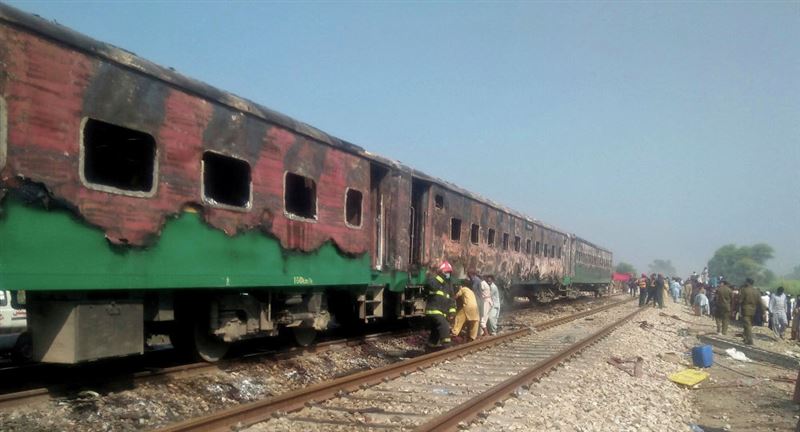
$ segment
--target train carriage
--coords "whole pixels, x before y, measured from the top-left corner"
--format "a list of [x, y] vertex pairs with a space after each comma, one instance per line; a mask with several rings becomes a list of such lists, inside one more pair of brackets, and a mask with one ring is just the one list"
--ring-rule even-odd
[[610, 252], [598, 249], [601, 260], [588, 262], [583, 255], [592, 244], [394, 161], [388, 160], [274, 111], [206, 85], [65, 28], [0, 4], [0, 290], [24, 292], [35, 361], [70, 363], [142, 353], [148, 334], [169, 334], [173, 344], [191, 349], [207, 360], [220, 359], [231, 342], [290, 330], [301, 343], [307, 343], [333, 320], [353, 322], [419, 316], [425, 310], [421, 289], [429, 264], [449, 258], [462, 274], [469, 269], [495, 274], [505, 287], [522, 287], [529, 293], [547, 287], [567, 288], [591, 274], [590, 286], [602, 285], [605, 272], [610, 276]]

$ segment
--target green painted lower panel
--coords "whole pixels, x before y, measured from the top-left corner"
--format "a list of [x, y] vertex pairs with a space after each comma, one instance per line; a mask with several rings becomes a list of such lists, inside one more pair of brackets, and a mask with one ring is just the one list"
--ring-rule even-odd
[[587, 284], [610, 283], [611, 279], [611, 274], [608, 270], [576, 264], [575, 269], [575, 274], [571, 279], [572, 284]]
[[257, 232], [231, 237], [204, 224], [197, 213], [185, 213], [167, 223], [161, 236], [153, 247], [142, 249], [128, 249], [113, 247], [107, 242], [102, 232], [81, 222], [66, 211], [49, 211], [26, 205], [8, 195], [2, 205], [3, 214], [0, 218], [0, 289], [31, 290], [163, 289], [245, 287], [288, 287], [387, 284], [392, 290], [402, 290], [410, 277], [404, 273], [385, 274], [371, 270], [369, 254], [351, 258], [341, 254], [329, 242], [313, 253], [298, 253], [282, 250], [278, 241]]

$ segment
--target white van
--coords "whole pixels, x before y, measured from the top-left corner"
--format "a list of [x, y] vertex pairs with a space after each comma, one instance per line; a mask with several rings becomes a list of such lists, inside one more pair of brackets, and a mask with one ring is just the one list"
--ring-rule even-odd
[[26, 331], [27, 326], [26, 313], [26, 309], [17, 309], [12, 306], [11, 295], [10, 291], [0, 290], [0, 351], [9, 351], [13, 349], [20, 335]]

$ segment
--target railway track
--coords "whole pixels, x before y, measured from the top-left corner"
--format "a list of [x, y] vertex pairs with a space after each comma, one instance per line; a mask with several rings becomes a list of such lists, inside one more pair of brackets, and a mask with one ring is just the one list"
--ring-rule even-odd
[[[330, 430], [388, 430], [392, 429], [430, 431], [455, 430], [460, 423], [472, 420], [483, 411], [513, 394], [519, 388], [536, 379], [581, 350], [604, 337], [636, 315], [641, 310], [632, 306], [616, 308], [631, 302], [625, 300], [537, 325], [536, 332], [524, 329], [431, 353], [368, 371], [355, 374], [260, 401], [242, 405], [200, 418], [192, 419], [163, 428], [158, 432], [225, 431], [255, 425], [252, 431], [307, 430], [312, 428]], [[595, 325], [601, 321], [604, 325], [598, 332]], [[578, 320], [573, 326], [560, 326]]]
[[[151, 368], [130, 373], [113, 373], [106, 375], [97, 376], [90, 380], [80, 377], [75, 380], [54, 385], [32, 388], [19, 391], [0, 394], [0, 410], [49, 401], [53, 399], [67, 396], [89, 386], [95, 389], [110, 390], [117, 388], [127, 388], [147, 382], [185, 378], [230, 369], [243, 360], [253, 360], [258, 358], [269, 357], [276, 359], [283, 359], [311, 353], [318, 353], [326, 351], [355, 346], [384, 337], [397, 336], [397, 332], [382, 332], [360, 336], [323, 341], [308, 347], [292, 347], [276, 351], [250, 353], [241, 357], [216, 363], [201, 362], [184, 364], [174, 366]], [[15, 369], [20, 373], [36, 373], [39, 365], [33, 364], [28, 364]], [[9, 368], [5, 373], [12, 373], [15, 371]]]

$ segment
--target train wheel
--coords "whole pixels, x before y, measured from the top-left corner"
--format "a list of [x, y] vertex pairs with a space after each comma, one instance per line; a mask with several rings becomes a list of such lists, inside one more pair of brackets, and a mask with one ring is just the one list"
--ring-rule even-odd
[[33, 355], [32, 338], [30, 332], [27, 331], [20, 334], [11, 352], [12, 361], [20, 363], [23, 362], [27, 362], [32, 360]]
[[316, 330], [310, 327], [295, 327], [292, 329], [294, 338], [297, 344], [304, 347], [309, 346], [315, 340], [316, 336]]
[[230, 344], [208, 333], [206, 326], [197, 320], [194, 327], [193, 341], [195, 350], [198, 357], [208, 362], [216, 362], [222, 359], [228, 351], [230, 347]]

